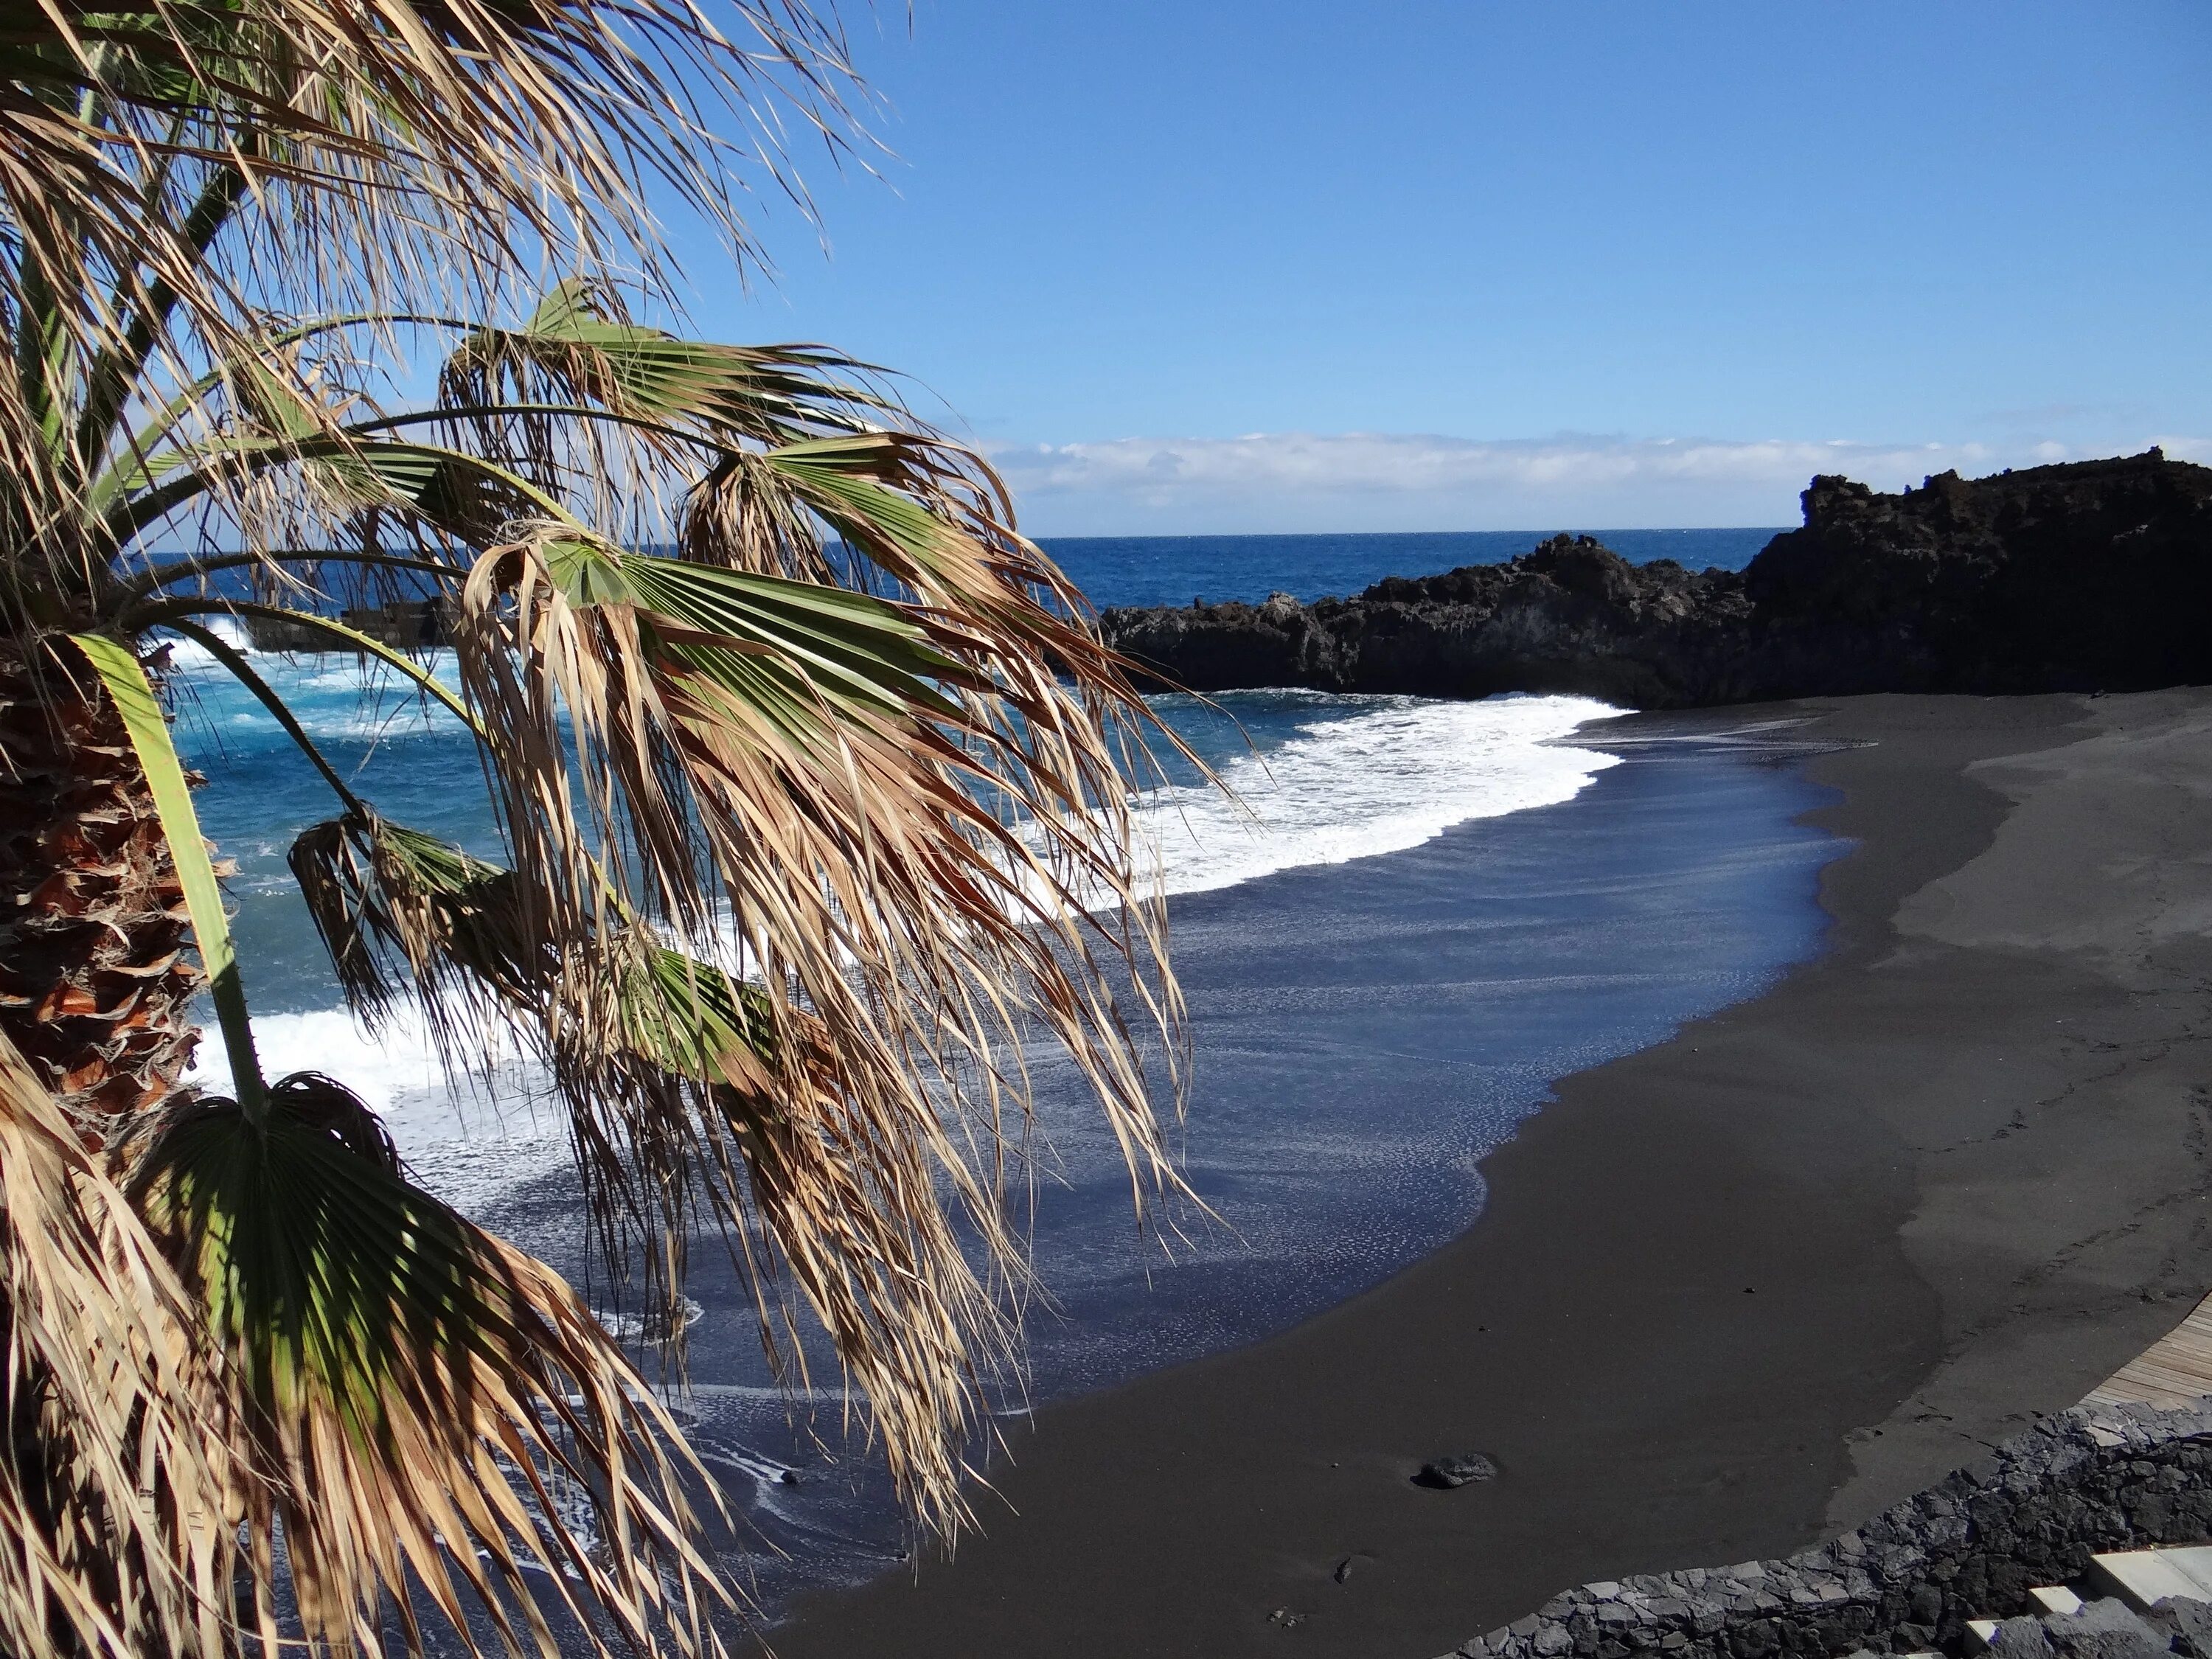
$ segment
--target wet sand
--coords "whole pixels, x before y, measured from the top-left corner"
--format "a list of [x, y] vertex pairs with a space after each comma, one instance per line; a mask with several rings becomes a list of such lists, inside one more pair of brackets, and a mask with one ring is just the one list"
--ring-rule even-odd
[[[1464, 1236], [1382, 1285], [1279, 1336], [1042, 1411], [979, 1500], [988, 1531], [912, 1574], [810, 1599], [770, 1638], [785, 1659], [830, 1656], [1358, 1656], [1428, 1659], [1586, 1579], [1784, 1553], [1866, 1517], [2043, 1412], [2069, 1405], [2179, 1318], [2212, 1281], [2212, 694], [2093, 698], [1868, 698], [1804, 705], [1816, 737], [1851, 745], [1806, 763], [1842, 797], [1814, 820], [1859, 842], [1822, 875], [1831, 948], [1766, 995], [1692, 1024], [1673, 1041], [1564, 1080], [1553, 1103], [1485, 1162], [1488, 1205]], [[1498, 1478], [1445, 1492], [1412, 1482], [1425, 1459], [1473, 1449], [1496, 1460]], [[1715, 725], [1785, 711], [1723, 710]]]

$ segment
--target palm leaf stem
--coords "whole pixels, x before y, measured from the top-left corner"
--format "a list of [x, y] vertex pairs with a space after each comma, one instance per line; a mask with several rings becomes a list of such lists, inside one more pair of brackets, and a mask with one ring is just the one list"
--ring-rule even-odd
[[[17, 313], [12, 342], [21, 398], [32, 426], [41, 433], [47, 432], [52, 399], [50, 369], [55, 342], [66, 333], [58, 299], [58, 291], [46, 258], [30, 256], [27, 249], [20, 279], [23, 296]], [[42, 241], [59, 235], [58, 225], [47, 225]]]
[[[322, 336], [358, 327], [436, 327], [459, 331], [476, 326], [464, 320], [435, 313], [370, 311], [325, 317], [256, 339], [253, 349], [264, 354], [276, 354]], [[233, 357], [193, 380], [170, 398], [151, 419], [134, 432], [125, 453], [145, 471], [145, 458], [157, 441], [238, 370], [238, 361]], [[115, 494], [114, 470], [126, 463], [119, 459], [95, 477], [88, 492], [95, 501]]]
[[711, 452], [726, 453], [732, 447], [728, 441], [647, 417], [593, 405], [553, 403], [519, 402], [443, 406], [349, 423], [340, 429], [354, 436], [368, 436], [377, 433], [471, 419], [494, 419], [515, 416], [553, 417], [617, 425], [642, 430], [657, 436], [684, 441]]
[[210, 1431], [209, 1372], [188, 1340], [195, 1319], [186, 1291], [137, 1214], [21, 1053], [0, 1034], [0, 1266], [9, 1335], [0, 1359], [0, 1390], [20, 1412], [27, 1398], [43, 1398], [36, 1442], [0, 1459], [0, 1645], [14, 1655], [56, 1651], [62, 1627], [75, 1634], [72, 1654], [235, 1653], [228, 1603], [229, 1558], [216, 1517], [239, 1472], [221, 1435]]
[[196, 944], [218, 1017], [240, 1108], [256, 1121], [265, 1120], [268, 1106], [228, 920], [217, 881], [164, 713], [137, 657], [119, 641], [99, 634], [71, 635], [116, 705], [144, 773], [186, 901]]

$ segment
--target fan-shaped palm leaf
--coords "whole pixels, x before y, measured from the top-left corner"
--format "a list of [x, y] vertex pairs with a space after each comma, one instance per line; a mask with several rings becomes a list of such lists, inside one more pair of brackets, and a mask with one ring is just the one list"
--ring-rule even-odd
[[[380, 1123], [339, 1085], [311, 1073], [263, 1083], [226, 920], [183, 775], [141, 665], [115, 641], [81, 635], [74, 641], [116, 702], [167, 825], [240, 1097], [196, 1102], [120, 1151], [131, 1172], [129, 1224], [143, 1216], [184, 1282], [167, 1304], [170, 1343], [204, 1382], [191, 1401], [228, 1476], [216, 1543], [168, 1516], [167, 1525], [223, 1567], [235, 1557], [241, 1520], [259, 1636], [270, 1646], [280, 1639], [273, 1598], [280, 1537], [300, 1626], [311, 1639], [375, 1649], [387, 1597], [411, 1652], [422, 1644], [410, 1594], [418, 1589], [455, 1629], [467, 1630], [471, 1608], [513, 1649], [520, 1619], [550, 1659], [556, 1643], [543, 1608], [557, 1605], [599, 1651], [610, 1625], [633, 1652], [719, 1650], [709, 1613], [732, 1599], [699, 1548], [670, 1449], [681, 1437], [621, 1351], [557, 1274], [473, 1226], [408, 1183]], [[142, 1434], [129, 1411], [81, 1428], [63, 1413], [64, 1435]], [[83, 1551], [131, 1543], [111, 1522], [84, 1531]], [[172, 1430], [179, 1413], [160, 1399], [123, 1405]], [[151, 1589], [119, 1599], [139, 1622], [166, 1609]]]
[[[1114, 901], [1113, 950], [1159, 951], [1133, 881], [1109, 740], [1010, 629], [986, 632], [951, 612], [802, 582], [608, 550], [550, 532], [484, 555], [464, 592], [456, 636], [464, 684], [479, 718], [517, 870], [522, 935], [553, 942], [569, 1005], [605, 1009], [634, 987], [608, 975], [611, 916], [661, 915], [706, 945], [725, 908], [770, 1053], [814, 1057], [819, 1081], [787, 1066], [763, 1119], [738, 1139], [756, 1195], [806, 1188], [790, 1174], [796, 1142], [830, 1148], [842, 1182], [776, 1239], [787, 1252], [834, 1237], [838, 1212], [902, 1216], [911, 1243], [885, 1258], [879, 1236], [796, 1267], [878, 1410], [897, 1468], [936, 1512], [952, 1517], [970, 1374], [994, 1340], [990, 1310], [937, 1206], [933, 1166], [1003, 1264], [1012, 1262], [994, 1187], [1004, 1104], [1017, 1086], [1025, 1019], [1040, 1019], [1097, 1086], [1144, 1190], [1174, 1182], [1136, 1052], [1096, 957], [1083, 902]], [[659, 1127], [665, 1097], [601, 1066], [568, 1066], [580, 1115], [618, 1101], [631, 1110], [617, 1143], [653, 1155], [635, 1178], [610, 1165], [609, 1180], [680, 1188], [695, 1131]], [[929, 1310], [927, 1352], [903, 1335]], [[980, 1126], [984, 1163], [974, 1163], [962, 1136]]]
[[[545, 1643], [556, 1614], [603, 1643], [711, 1651], [718, 1595], [679, 1487], [688, 1465], [629, 1364], [558, 1279], [413, 1188], [368, 1113], [325, 1079], [263, 1083], [216, 878], [143, 659], [163, 626], [185, 630], [270, 708], [337, 795], [341, 816], [301, 836], [293, 862], [350, 1000], [372, 1021], [414, 997], [459, 1066], [490, 1024], [520, 1029], [567, 1100], [600, 1238], [672, 1302], [696, 1212], [717, 1214], [753, 1273], [771, 1356], [803, 1374], [809, 1308], [866, 1398], [903, 1491], [950, 1527], [981, 1376], [1011, 1353], [1008, 1292], [1024, 1268], [1005, 1200], [1027, 1100], [1023, 1046], [1041, 1030], [1097, 1089], [1143, 1200], [1174, 1182], [1151, 1097], [1177, 1087], [1179, 1013], [1158, 910], [1138, 879], [1126, 793], [1147, 714], [1066, 580], [1026, 539], [988, 466], [915, 426], [874, 371], [822, 348], [696, 343], [633, 319], [621, 292], [665, 300], [667, 269], [647, 198], [702, 213], [746, 256], [733, 164], [748, 156], [799, 196], [779, 111], [836, 151], [849, 73], [838, 31], [793, 0], [729, 0], [726, 30], [688, 0], [171, 0], [114, 8], [37, 0], [0, 25], [0, 690], [11, 735], [37, 705], [69, 711], [27, 748], [73, 787], [0, 766], [1, 877], [27, 926], [65, 945], [52, 995], [168, 1021], [118, 1079], [40, 1049], [82, 1121], [66, 1124], [0, 1051], [0, 1344], [18, 1451], [1, 1474], [0, 1641], [208, 1654], [235, 1647], [231, 1568], [252, 1582], [253, 1633], [367, 1644], [425, 1610], [506, 1644]], [[484, 755], [509, 869], [388, 823], [208, 617], [225, 610], [358, 648], [463, 721]], [[331, 610], [337, 599], [396, 589], [434, 595], [453, 615], [463, 692]], [[170, 1103], [189, 1043], [173, 1018], [210, 982], [239, 1098]], [[198, 513], [234, 547], [181, 563], [133, 565], [147, 538]], [[398, 346], [441, 336], [451, 349], [428, 408], [403, 395]], [[578, 271], [508, 327], [485, 324], [546, 263]], [[128, 837], [76, 836], [68, 801], [127, 819]], [[66, 881], [22, 867], [21, 847], [76, 848]], [[295, 1629], [276, 1619], [279, 1540], [297, 1596]], [[25, 1032], [36, 1006], [10, 992], [0, 1028]], [[181, 890], [201, 963], [180, 957]], [[207, 591], [246, 566], [251, 598]]]
[[[364, 422], [349, 457], [446, 536], [480, 528], [442, 508], [476, 478], [539, 515], [528, 534], [479, 556], [460, 594], [455, 642], [516, 866], [506, 884], [449, 870], [476, 897], [424, 904], [394, 836], [331, 830], [301, 851], [303, 881], [337, 894], [374, 873], [392, 917], [411, 917], [405, 961], [436, 1009], [526, 1006], [546, 1035], [540, 1051], [568, 1093], [605, 1212], [644, 1226], [648, 1273], [680, 1240], [698, 1182], [743, 1237], [773, 1210], [784, 1255], [877, 1409], [901, 1478], [949, 1518], [974, 1371], [1003, 1352], [1003, 1331], [935, 1196], [939, 1175], [1006, 1272], [1019, 1273], [999, 1206], [1005, 1109], [1021, 1097], [1021, 1041], [1036, 1018], [1098, 1087], [1143, 1195], [1172, 1181], [1138, 1055], [1105, 964], [1139, 963], [1123, 986], [1147, 1021], [1172, 1032], [1179, 1016], [1154, 914], [1135, 886], [1124, 796], [1142, 708], [1050, 562], [1009, 528], [1004, 493], [974, 459], [925, 434], [869, 428], [891, 406], [782, 352], [772, 397], [759, 396], [755, 356], [719, 355], [610, 318], [585, 288], [568, 286], [520, 329], [467, 336], [441, 382], [451, 401], [416, 418], [452, 428], [443, 446], [384, 438], [392, 417]], [[696, 954], [714, 955], [724, 916], [757, 1006], [744, 1044], [695, 1045], [679, 1067], [634, 1038], [641, 1023], [680, 1030], [697, 1008], [640, 1016], [658, 996], [646, 919], [664, 918]], [[683, 559], [622, 550], [589, 528], [605, 481], [648, 477], [702, 452], [713, 459], [682, 509]], [[804, 1142], [730, 1130], [731, 1100], [759, 1093], [763, 1054], [784, 1056], [775, 1085], [808, 1104]], [[610, 415], [617, 437], [645, 431], [617, 459], [574, 447]], [[372, 1015], [386, 993], [354, 976], [359, 951], [337, 951], [341, 973]], [[897, 1218], [860, 1229], [827, 1220], [837, 1208]], [[283, 466], [324, 441], [254, 452]], [[895, 1332], [930, 1331], [926, 1356]]]
[[558, 1650], [540, 1606], [562, 1607], [597, 1651], [718, 1650], [709, 1615], [728, 1595], [698, 1547], [669, 1447], [681, 1445], [674, 1424], [566, 1282], [408, 1184], [376, 1118], [331, 1080], [306, 1073], [277, 1083], [259, 1121], [232, 1102], [210, 1099], [174, 1120], [137, 1164], [132, 1196], [185, 1273], [219, 1355], [250, 1480], [243, 1510], [264, 1641], [276, 1642], [272, 1555], [281, 1537], [302, 1627], [310, 1638], [378, 1650], [387, 1597], [412, 1651], [422, 1644], [409, 1588], [413, 1586], [459, 1630], [475, 1612], [513, 1645], [526, 1629], [544, 1654]]
[[[748, 254], [754, 246], [738, 210], [738, 167], [750, 161], [804, 202], [787, 145], [787, 117], [834, 152], [850, 147], [848, 55], [835, 20], [781, 0], [727, 0], [721, 19], [683, 0], [634, 0], [618, 8], [566, 0], [178, 0], [159, 6], [42, 0], [15, 9], [0, 36], [0, 197], [23, 239], [0, 296], [20, 302], [29, 283], [61, 293], [88, 253], [111, 274], [150, 261], [155, 280], [202, 318], [230, 315], [241, 292], [270, 307], [284, 284], [336, 302], [349, 287], [422, 294], [514, 268], [520, 246], [540, 245], [568, 262], [619, 248], [658, 267], [660, 244], [648, 188], [706, 216]], [[211, 183], [234, 196], [284, 194], [301, 234], [259, 240], [253, 265], [232, 272], [208, 258], [209, 236], [194, 234], [189, 192]]]

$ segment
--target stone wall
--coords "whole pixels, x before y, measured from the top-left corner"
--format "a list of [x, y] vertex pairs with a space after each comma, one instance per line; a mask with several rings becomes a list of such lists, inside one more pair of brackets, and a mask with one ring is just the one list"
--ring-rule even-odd
[[2028, 1610], [2027, 1589], [2079, 1577], [2094, 1552], [2212, 1539], [2212, 1399], [2194, 1409], [2160, 1412], [2148, 1407], [2078, 1407], [2051, 1418], [2005, 1444], [1985, 1467], [1961, 1472], [1829, 1544], [1789, 1559], [1595, 1583], [1562, 1594], [1526, 1619], [1467, 1643], [1445, 1659], [1619, 1659], [1644, 1653], [1671, 1659], [1765, 1659], [1766, 1655], [1842, 1655], [1863, 1649], [1905, 1652], [1939, 1647], [1957, 1653], [1968, 1618], [2008, 1618]]

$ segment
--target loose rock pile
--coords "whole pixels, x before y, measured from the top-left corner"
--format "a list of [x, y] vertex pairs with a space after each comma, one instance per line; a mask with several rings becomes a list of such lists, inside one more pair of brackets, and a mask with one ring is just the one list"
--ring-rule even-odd
[[1831, 1543], [1792, 1558], [1591, 1583], [1564, 1593], [1529, 1616], [1464, 1644], [1446, 1659], [1624, 1659], [1645, 1653], [1671, 1659], [1765, 1659], [1766, 1656], [1961, 1650], [1967, 1620], [2028, 1613], [2028, 1589], [2080, 1577], [2095, 1553], [2212, 1539], [2212, 1400], [2194, 1409], [2161, 1412], [2148, 1407], [2077, 1407], [2047, 1419], [2003, 1446], [1988, 1468], [1961, 1472]]
[[2002, 1621], [1990, 1644], [2003, 1659], [2158, 1659], [2160, 1655], [2179, 1654], [2185, 1659], [2212, 1659], [2212, 1603], [2173, 1597], [2140, 1614], [2116, 1598], [2090, 1602], [2074, 1613], [2023, 1614]]

